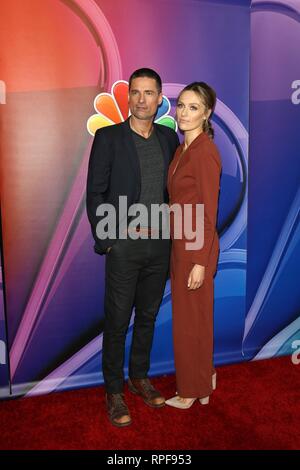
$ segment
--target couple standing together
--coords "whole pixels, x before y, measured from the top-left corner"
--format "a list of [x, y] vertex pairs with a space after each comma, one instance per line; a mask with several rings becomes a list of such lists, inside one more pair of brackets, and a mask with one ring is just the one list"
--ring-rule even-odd
[[[216, 270], [219, 248], [216, 224], [221, 166], [218, 150], [213, 142], [213, 130], [209, 121], [216, 103], [216, 94], [205, 82], [194, 82], [183, 89], [177, 99], [176, 116], [179, 128], [184, 134], [184, 141], [180, 146], [177, 134], [171, 128], [153, 123], [157, 110], [162, 101], [162, 81], [154, 70], [144, 68], [134, 71], [129, 80], [129, 106], [131, 115], [125, 122], [100, 129], [96, 132], [90, 157], [87, 186], [87, 211], [95, 242], [95, 252], [106, 255], [105, 280], [105, 320], [103, 336], [102, 365], [106, 391], [106, 401], [108, 416], [112, 424], [121, 427], [131, 424], [131, 416], [124, 398], [124, 355], [126, 335], [133, 308], [135, 313], [129, 363], [128, 389], [142, 398], [147, 405], [160, 408], [166, 404], [179, 408], [189, 408], [198, 398], [201, 404], [206, 404], [216, 384], [216, 375], [213, 365], [213, 277]], [[174, 220], [171, 216], [171, 239], [162, 237], [162, 226], [149, 222], [130, 229], [130, 217], [126, 218], [128, 233], [106, 238], [100, 237], [97, 226], [102, 216], [97, 215], [97, 208], [104, 204], [111, 204], [115, 209], [119, 221], [119, 196], [126, 196], [129, 204], [143, 204], [150, 211], [151, 205], [164, 203], [184, 205], [189, 204], [193, 208], [192, 217], [194, 223], [196, 204], [204, 204], [204, 242], [202, 248], [188, 250], [184, 236], [180, 239], [174, 238]], [[150, 357], [155, 321], [163, 295], [171, 258], [171, 277], [174, 349], [176, 373], [177, 394], [167, 401], [153, 386], [147, 376], [150, 365]]]

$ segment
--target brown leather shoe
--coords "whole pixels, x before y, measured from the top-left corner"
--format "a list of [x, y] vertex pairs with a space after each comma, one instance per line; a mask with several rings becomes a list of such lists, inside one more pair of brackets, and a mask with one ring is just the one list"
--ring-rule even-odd
[[160, 392], [155, 389], [148, 378], [142, 379], [138, 379], [128, 378], [128, 384], [129, 390], [133, 393], [141, 396], [146, 404], [152, 407], [163, 407], [165, 404], [165, 399], [160, 393]]
[[118, 427], [124, 427], [130, 425], [132, 421], [130, 415], [128, 408], [124, 400], [124, 394], [118, 393], [114, 394], [106, 393], [106, 401], [108, 416], [112, 424]]

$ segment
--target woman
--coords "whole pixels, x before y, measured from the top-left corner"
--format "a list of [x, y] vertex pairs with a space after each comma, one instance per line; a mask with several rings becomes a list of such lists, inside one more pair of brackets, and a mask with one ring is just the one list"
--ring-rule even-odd
[[176, 116], [179, 128], [184, 134], [184, 142], [178, 148], [169, 169], [168, 184], [171, 208], [180, 205], [183, 214], [188, 204], [192, 206], [192, 226], [194, 231], [196, 220], [196, 204], [204, 204], [204, 244], [197, 248], [195, 243], [191, 249], [187, 246], [188, 237], [176, 238], [174, 232], [176, 225], [176, 217], [171, 209], [171, 232], [172, 236], [171, 275], [173, 322], [173, 334], [177, 390], [176, 396], [166, 401], [168, 405], [180, 408], [189, 408], [198, 398], [201, 404], [207, 404], [212, 390], [216, 388], [216, 375], [213, 365], [213, 279], [216, 269], [219, 250], [219, 243], [216, 228], [221, 162], [217, 148], [212, 139], [214, 135], [210, 120], [216, 101], [216, 95], [213, 89], [203, 82], [194, 82], [183, 89], [177, 100]]

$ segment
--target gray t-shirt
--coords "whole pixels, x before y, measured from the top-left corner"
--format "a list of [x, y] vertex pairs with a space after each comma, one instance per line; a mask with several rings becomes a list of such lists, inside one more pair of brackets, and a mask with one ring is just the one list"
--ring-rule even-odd
[[145, 138], [133, 131], [132, 132], [133, 138], [139, 159], [141, 176], [141, 190], [139, 203], [140, 203], [146, 206], [149, 214], [148, 227], [159, 228], [161, 225], [150, 220], [151, 210], [151, 204], [162, 204], [164, 201], [164, 160], [163, 153], [155, 130], [155, 128], [149, 138]]

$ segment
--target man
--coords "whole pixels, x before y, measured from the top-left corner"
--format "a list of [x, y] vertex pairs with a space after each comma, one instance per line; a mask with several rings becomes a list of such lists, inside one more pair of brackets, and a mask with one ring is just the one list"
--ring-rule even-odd
[[100, 254], [106, 254], [105, 291], [105, 322], [103, 336], [102, 365], [106, 391], [106, 400], [109, 419], [116, 426], [128, 426], [131, 422], [131, 417], [123, 395], [124, 379], [123, 370], [125, 339], [133, 308], [135, 306], [135, 316], [129, 364], [129, 390], [142, 397], [145, 403], [153, 407], [163, 407], [166, 401], [152, 385], [147, 377], [156, 316], [162, 299], [169, 265], [170, 240], [161, 237], [161, 227], [146, 221], [134, 230], [130, 229], [131, 219], [126, 212], [125, 229], [118, 226], [117, 240], [112, 229], [109, 237], [105, 239], [99, 233], [99, 223], [105, 217], [96, 215], [98, 207], [104, 204], [111, 204], [116, 212], [116, 220], [120, 219], [119, 196], [126, 196], [128, 207], [139, 202], [150, 211], [152, 205], [167, 203], [168, 197], [166, 189], [168, 166], [179, 143], [177, 134], [169, 128], [155, 124], [154, 120], [157, 110], [162, 101], [162, 84], [159, 75], [151, 69], [144, 68], [134, 71], [129, 80], [129, 107], [132, 115], [123, 123], [103, 128], [96, 132], [90, 157], [87, 188], [87, 210], [95, 242], [95, 251]]

